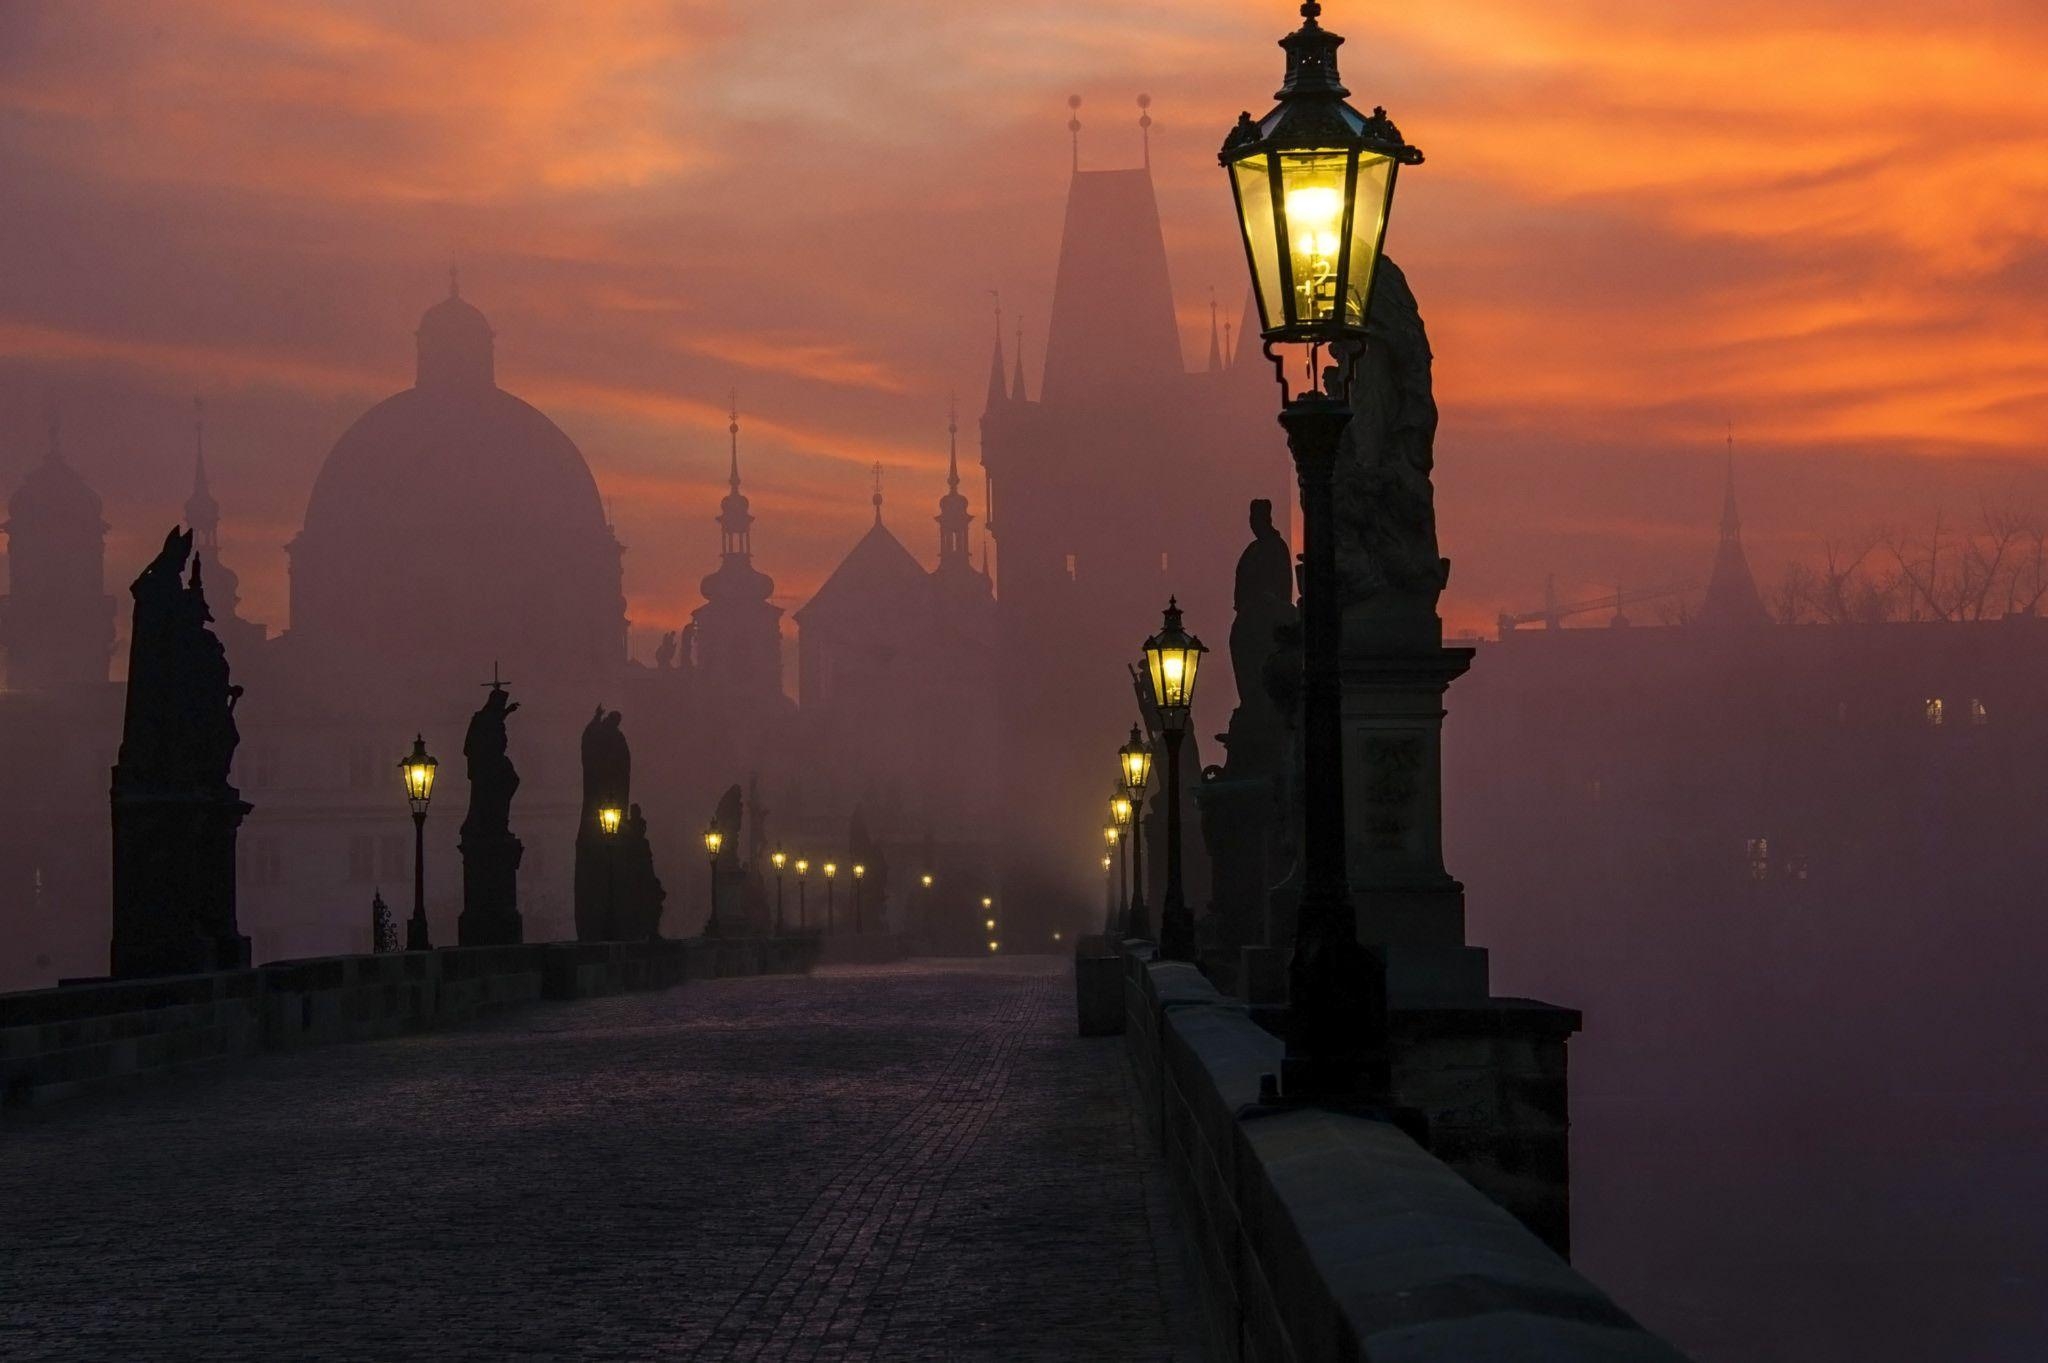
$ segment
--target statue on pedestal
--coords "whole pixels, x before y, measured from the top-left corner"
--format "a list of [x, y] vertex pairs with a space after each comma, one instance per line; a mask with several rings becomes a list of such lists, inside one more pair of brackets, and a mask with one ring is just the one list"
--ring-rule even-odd
[[111, 783], [114, 862], [111, 973], [117, 977], [203, 972], [248, 966], [251, 951], [236, 918], [235, 845], [238, 826], [251, 808], [227, 780], [240, 736], [233, 716], [243, 689], [231, 683], [224, 649], [213, 632], [191, 530], [172, 529], [159, 553], [130, 587], [135, 602], [123, 736]]
[[470, 787], [470, 805], [459, 835], [463, 868], [463, 908], [458, 923], [459, 945], [507, 945], [521, 942], [524, 927], [517, 906], [517, 871], [523, 855], [523, 844], [510, 830], [508, 813], [520, 780], [508, 754], [507, 718], [520, 707], [510, 701], [504, 683], [494, 678], [484, 705], [473, 715], [465, 735], [464, 750]]

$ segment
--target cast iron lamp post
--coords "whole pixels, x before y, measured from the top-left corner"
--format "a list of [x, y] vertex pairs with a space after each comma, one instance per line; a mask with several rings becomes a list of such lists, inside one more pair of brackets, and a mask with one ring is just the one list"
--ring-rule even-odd
[[1148, 937], [1150, 931], [1144, 899], [1143, 876], [1143, 820], [1144, 798], [1152, 764], [1152, 749], [1140, 736], [1138, 726], [1132, 725], [1129, 741], [1119, 751], [1119, 763], [1124, 791], [1131, 807], [1132, 846], [1130, 856], [1131, 872], [1131, 895], [1123, 929], [1127, 937], [1141, 939]]
[[776, 934], [781, 935], [784, 929], [783, 897], [784, 871], [788, 861], [787, 855], [779, 846], [771, 853], [770, 860], [776, 875], [777, 888], [775, 926]]
[[828, 911], [826, 931], [830, 935], [835, 931], [834, 914], [834, 887], [838, 868], [836, 862], [828, 861], [823, 864], [823, 873], [826, 879], [827, 889]]
[[1128, 888], [1129, 870], [1132, 858], [1133, 810], [1132, 799], [1120, 784], [1113, 792], [1109, 806], [1113, 825], [1119, 830], [1117, 905], [1110, 929], [1113, 940], [1128, 933], [1123, 927], [1128, 914], [1129, 895]]
[[[1305, 0], [1302, 26], [1279, 42], [1286, 54], [1286, 76], [1275, 108], [1259, 121], [1243, 113], [1218, 154], [1231, 184], [1269, 357], [1282, 387], [1281, 421], [1296, 468], [1302, 514], [1304, 884], [1298, 912], [1282, 1088], [1290, 1097], [1326, 1093], [1384, 1103], [1390, 1092], [1385, 966], [1358, 941], [1347, 876], [1341, 755], [1339, 652], [1341, 621], [1336, 579], [1333, 475], [1341, 439], [1352, 417], [1345, 384], [1322, 381], [1321, 348], [1351, 366], [1365, 347], [1370, 299], [1399, 168], [1423, 161], [1380, 108], [1367, 117], [1348, 105], [1335, 60], [1341, 38], [1320, 27], [1318, 0]], [[1279, 344], [1307, 345], [1309, 387], [1296, 397], [1288, 393]]]
[[806, 898], [807, 878], [811, 863], [805, 858], [799, 858], [794, 862], [799, 884], [799, 932], [805, 931], [807, 927]]
[[863, 904], [862, 889], [867, 868], [861, 863], [855, 863], [852, 869], [854, 880], [854, 904], [856, 920], [856, 934], [864, 933]]
[[1112, 874], [1115, 867], [1115, 857], [1119, 850], [1121, 840], [1119, 828], [1112, 809], [1111, 821], [1104, 826], [1103, 833], [1107, 850], [1103, 857], [1108, 903], [1106, 912], [1104, 934], [1106, 939], [1112, 940], [1122, 892], [1122, 878], [1120, 874]]
[[603, 805], [596, 810], [597, 823], [606, 847], [607, 886], [605, 935], [609, 939], [617, 936], [616, 903], [616, 861], [618, 836], [623, 823], [624, 809], [615, 805]]
[[710, 909], [704, 935], [719, 935], [722, 927], [719, 917], [717, 887], [718, 877], [717, 873], [718, 861], [724, 841], [724, 835], [717, 822], [713, 821], [707, 827], [702, 837], [708, 860], [710, 873]]
[[407, 929], [407, 950], [431, 950], [429, 927], [424, 907], [423, 830], [439, 764], [425, 749], [422, 735], [416, 735], [413, 751], [401, 760], [400, 767], [415, 829], [414, 907]]
[[1181, 864], [1180, 751], [1190, 713], [1200, 659], [1206, 650], [1199, 640], [1185, 631], [1176, 598], [1170, 598], [1159, 632], [1145, 640], [1143, 653], [1166, 744], [1167, 878], [1161, 918], [1160, 955], [1163, 959], [1192, 960], [1195, 954], [1193, 917], [1184, 900]]

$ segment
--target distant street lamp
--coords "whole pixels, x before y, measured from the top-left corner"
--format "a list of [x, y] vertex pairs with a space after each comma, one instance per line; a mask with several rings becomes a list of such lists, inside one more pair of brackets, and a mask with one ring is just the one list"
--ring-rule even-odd
[[607, 871], [606, 916], [605, 934], [607, 938], [616, 937], [618, 928], [616, 905], [616, 865], [618, 838], [623, 822], [624, 812], [622, 806], [606, 805], [598, 808], [596, 815], [598, 826], [606, 848], [605, 858]]
[[1132, 808], [1131, 893], [1124, 929], [1128, 938], [1147, 939], [1150, 930], [1144, 901], [1143, 878], [1143, 836], [1144, 798], [1152, 764], [1152, 752], [1149, 744], [1141, 737], [1137, 725], [1132, 725], [1129, 741], [1119, 751], [1119, 767], [1124, 790]]
[[[1362, 1093], [1366, 1101], [1386, 1101], [1390, 1087], [1384, 967], [1358, 941], [1346, 867], [1339, 677], [1340, 609], [1336, 580], [1333, 474], [1341, 439], [1351, 420], [1347, 375], [1366, 345], [1370, 301], [1399, 168], [1424, 159], [1379, 108], [1368, 117], [1350, 106], [1337, 72], [1338, 36], [1320, 28], [1318, 0], [1305, 0], [1302, 27], [1282, 40], [1287, 72], [1276, 106], [1260, 121], [1242, 113], [1218, 156], [1229, 177], [1261, 319], [1265, 351], [1282, 386], [1282, 423], [1296, 467], [1303, 524], [1300, 605], [1303, 627], [1304, 876], [1290, 976], [1290, 1005], [1282, 1086], [1289, 1094]], [[1308, 345], [1308, 391], [1290, 397], [1280, 344]], [[1346, 372], [1328, 384], [1319, 362], [1326, 345]]]
[[771, 854], [770, 859], [776, 875], [777, 890], [775, 924], [775, 931], [778, 936], [784, 932], [784, 913], [783, 909], [784, 891], [784, 871], [788, 861], [787, 855], [778, 844]]
[[1132, 857], [1132, 822], [1134, 810], [1131, 798], [1120, 785], [1113, 793], [1109, 805], [1112, 822], [1119, 832], [1117, 891], [1117, 904], [1109, 931], [1112, 941], [1128, 932], [1123, 926], [1127, 918], [1129, 900], [1128, 887], [1129, 873]]
[[401, 760], [400, 768], [415, 828], [414, 908], [407, 929], [407, 951], [431, 949], [429, 926], [424, 907], [424, 827], [439, 764], [425, 749], [423, 735], [416, 735], [413, 751]]
[[707, 853], [710, 875], [710, 910], [705, 929], [705, 935], [718, 935], [722, 927], [719, 917], [717, 867], [725, 835], [715, 820], [707, 826], [702, 836], [703, 844]]
[[854, 880], [854, 902], [857, 934], [864, 932], [862, 888], [866, 871], [865, 864], [855, 863], [852, 869]]
[[1104, 934], [1108, 938], [1113, 934], [1122, 890], [1121, 876], [1111, 874], [1115, 866], [1115, 857], [1121, 842], [1119, 828], [1113, 819], [1102, 828], [1107, 849], [1102, 858], [1108, 904], [1106, 912]]
[[799, 932], [807, 930], [806, 898], [807, 878], [810, 867], [809, 859], [799, 858], [794, 863], [799, 883]]
[[1183, 894], [1180, 783], [1180, 752], [1191, 709], [1200, 661], [1206, 650], [1199, 639], [1185, 631], [1176, 598], [1170, 598], [1159, 632], [1145, 640], [1143, 652], [1166, 743], [1167, 875], [1159, 944], [1162, 959], [1193, 960], [1195, 955], [1194, 923]]
[[921, 883], [922, 887], [928, 890], [932, 888], [934, 883], [934, 878], [932, 874], [927, 872], [921, 875]]
[[836, 931], [834, 919], [834, 887], [838, 868], [835, 862], [827, 861], [822, 868], [827, 883], [828, 911], [826, 930], [828, 935]]

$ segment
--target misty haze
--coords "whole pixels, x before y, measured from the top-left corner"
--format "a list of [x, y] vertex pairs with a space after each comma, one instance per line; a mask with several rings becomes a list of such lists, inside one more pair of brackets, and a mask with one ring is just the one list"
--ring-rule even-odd
[[2041, 459], [2045, 18], [2025, 6], [1529, 4], [840, 5], [21, 1], [0, 7], [0, 531], [0, 1357], [30, 1359], [1662, 1360], [1905, 1363], [2048, 1358], [2041, 835], [2048, 762], [2048, 464]]

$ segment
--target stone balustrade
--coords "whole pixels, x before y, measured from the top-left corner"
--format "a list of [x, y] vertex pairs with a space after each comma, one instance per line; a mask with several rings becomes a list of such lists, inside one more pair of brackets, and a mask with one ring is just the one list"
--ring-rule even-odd
[[637, 942], [543, 943], [281, 961], [250, 969], [177, 977], [83, 983], [0, 995], [0, 1107], [29, 1106], [119, 1087], [150, 1076], [191, 1072], [264, 1051], [417, 1032], [453, 1026], [530, 1003], [672, 987], [694, 979], [809, 971], [818, 950], [815, 938], [695, 938]]
[[1187, 964], [1154, 962], [1143, 944], [1129, 943], [1123, 958], [1126, 1044], [1149, 1120], [1161, 1143], [1182, 1227], [1191, 1242], [1209, 1357], [1269, 1363], [1345, 1358], [1398, 1363], [1427, 1360], [1600, 1360], [1605, 1363], [1673, 1363], [1683, 1356], [1639, 1325], [1508, 1211], [1390, 1124], [1312, 1107], [1271, 1107], [1260, 1104], [1260, 1077], [1279, 1070], [1282, 1043]]

